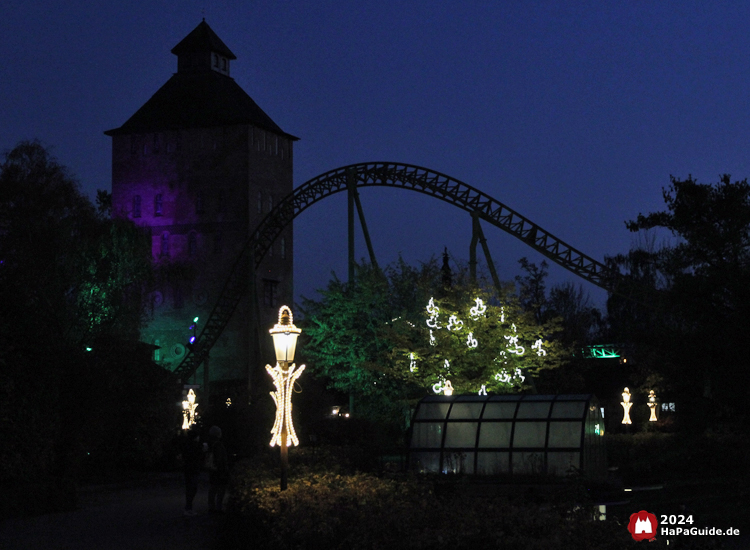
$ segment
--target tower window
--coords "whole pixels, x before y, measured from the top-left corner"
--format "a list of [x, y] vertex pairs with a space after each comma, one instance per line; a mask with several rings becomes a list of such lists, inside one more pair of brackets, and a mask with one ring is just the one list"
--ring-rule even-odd
[[204, 205], [204, 192], [202, 191], [198, 191], [196, 195], [196, 213], [199, 214], [203, 214], [205, 210]]
[[133, 198], [133, 202], [132, 217], [135, 218], [140, 218], [141, 216], [141, 196], [136, 194]]
[[169, 246], [169, 232], [164, 232], [161, 237], [160, 248], [160, 257], [169, 257], [170, 253]]
[[278, 281], [263, 279], [264, 305], [267, 307], [277, 307], [278, 303]]
[[195, 232], [190, 232], [188, 236], [188, 257], [194, 258], [197, 254], [197, 237]]
[[163, 212], [163, 207], [162, 194], [158, 194], [155, 196], [154, 203], [154, 215], [157, 216], [162, 216]]

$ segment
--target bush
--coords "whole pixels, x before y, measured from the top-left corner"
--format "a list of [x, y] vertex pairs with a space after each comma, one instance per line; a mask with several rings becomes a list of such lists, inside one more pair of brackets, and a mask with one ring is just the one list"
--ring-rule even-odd
[[467, 490], [436, 494], [430, 481], [415, 477], [389, 478], [360, 473], [343, 473], [335, 465], [329, 472], [303, 464], [294, 465], [287, 491], [280, 492], [278, 478], [260, 463], [243, 462], [238, 464], [234, 472], [226, 545], [235, 548], [287, 548], [376, 549], [408, 546], [415, 549], [443, 547], [475, 549], [501, 547], [509, 549], [560, 548], [624, 548], [630, 539], [625, 527], [614, 521], [594, 521], [591, 506], [571, 499], [541, 504], [537, 502], [511, 502], [501, 497], [479, 497]]

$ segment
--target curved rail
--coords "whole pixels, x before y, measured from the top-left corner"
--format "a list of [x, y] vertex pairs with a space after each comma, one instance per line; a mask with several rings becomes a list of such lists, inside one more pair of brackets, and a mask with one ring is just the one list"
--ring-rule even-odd
[[480, 190], [444, 174], [425, 168], [408, 164], [384, 162], [368, 162], [341, 167], [317, 176], [298, 187], [265, 216], [245, 245], [234, 265], [204, 328], [198, 337], [191, 351], [172, 373], [183, 379], [192, 375], [207, 355], [229, 321], [247, 287], [250, 271], [250, 261], [257, 268], [273, 242], [291, 221], [309, 207], [328, 196], [347, 190], [350, 180], [358, 187], [382, 186], [409, 189], [437, 198], [473, 214], [519, 239], [551, 260], [591, 283], [611, 292], [616, 292], [619, 274], [561, 240], [531, 221]]

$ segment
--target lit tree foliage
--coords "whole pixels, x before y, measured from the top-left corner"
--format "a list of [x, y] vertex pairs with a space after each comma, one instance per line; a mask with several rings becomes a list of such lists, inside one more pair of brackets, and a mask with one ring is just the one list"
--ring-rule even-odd
[[506, 287], [504, 295], [499, 298], [479, 289], [449, 292], [441, 299], [431, 297], [423, 309], [423, 315], [419, 325], [404, 319], [397, 319], [391, 324], [390, 338], [394, 345], [391, 356], [393, 361], [392, 375], [439, 393], [443, 392], [450, 381], [453, 390], [459, 393], [474, 393], [483, 392], [506, 393], [530, 387], [530, 376], [538, 374], [540, 370], [554, 368], [560, 365], [567, 352], [553, 337], [560, 329], [558, 319], [539, 325], [534, 321], [533, 313], [523, 311], [511, 287]]
[[[344, 283], [334, 277], [322, 294], [321, 301], [304, 300], [305, 332], [309, 340], [303, 348], [310, 357], [308, 368], [329, 379], [332, 388], [387, 403], [420, 397], [433, 390], [433, 386], [449, 379], [457, 392], [477, 392], [484, 386], [487, 392], [506, 392], [528, 387], [530, 377], [541, 370], [558, 366], [568, 351], [553, 339], [560, 326], [555, 319], [540, 325], [535, 322], [531, 313], [522, 311], [510, 285], [500, 299], [469, 284], [467, 272], [453, 273], [453, 285], [449, 289], [443, 286], [444, 276], [434, 260], [413, 269], [400, 260], [383, 274], [367, 265], [357, 266], [355, 283]], [[431, 298], [440, 311], [435, 321], [441, 325], [439, 330], [426, 325], [432, 315], [426, 308]], [[472, 316], [471, 310], [479, 296], [487, 308], [480, 315]], [[464, 324], [447, 329], [453, 316]], [[430, 329], [437, 342], [430, 346]], [[469, 345], [476, 339], [477, 347]]]

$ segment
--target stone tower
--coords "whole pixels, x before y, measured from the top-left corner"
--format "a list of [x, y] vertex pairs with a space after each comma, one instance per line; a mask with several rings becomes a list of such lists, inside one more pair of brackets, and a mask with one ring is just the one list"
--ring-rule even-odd
[[[230, 63], [237, 58], [204, 20], [171, 50], [177, 57], [177, 72], [122, 126], [104, 133], [112, 137], [112, 195], [114, 216], [130, 219], [151, 234], [156, 279], [151, 297], [148, 325], [142, 333], [142, 340], [160, 347], [155, 353], [155, 360], [172, 371], [186, 355], [193, 317], [200, 317], [195, 330], [200, 333], [233, 264], [251, 232], [279, 200], [293, 191], [293, 142], [299, 139], [283, 131], [230, 76]], [[265, 360], [253, 334], [260, 326], [261, 346], [271, 348], [270, 343], [263, 342], [264, 327], [272, 327], [281, 304], [292, 301], [293, 236], [291, 225], [275, 243], [257, 273], [255, 297], [248, 292], [211, 352], [208, 370], [202, 365], [192, 380], [197, 383], [248, 380], [252, 381], [258, 362]]]

